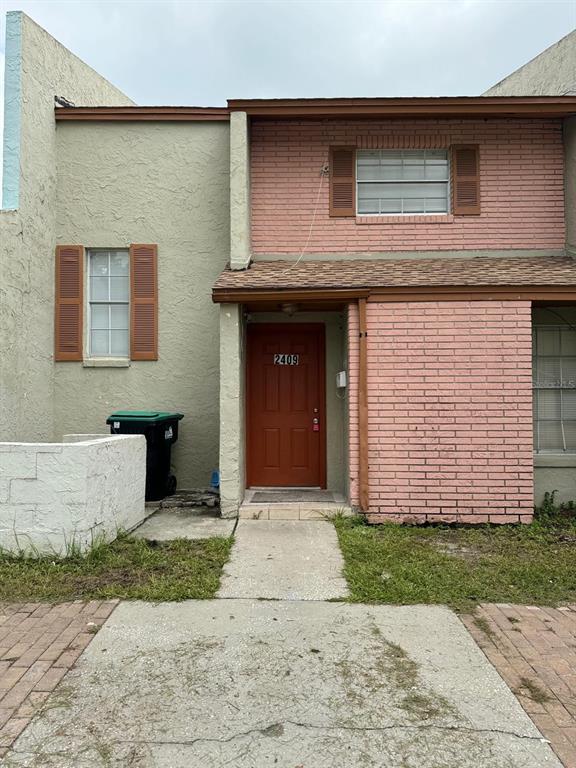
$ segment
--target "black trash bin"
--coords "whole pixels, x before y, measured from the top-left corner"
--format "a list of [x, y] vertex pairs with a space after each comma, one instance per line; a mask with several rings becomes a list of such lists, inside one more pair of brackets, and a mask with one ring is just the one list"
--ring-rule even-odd
[[159, 500], [174, 493], [176, 489], [176, 478], [171, 472], [171, 446], [178, 440], [178, 422], [183, 418], [183, 414], [166, 412], [142, 411], [119, 411], [110, 415], [106, 421], [112, 434], [144, 434], [147, 444], [146, 471], [146, 487], [145, 496], [146, 500]]

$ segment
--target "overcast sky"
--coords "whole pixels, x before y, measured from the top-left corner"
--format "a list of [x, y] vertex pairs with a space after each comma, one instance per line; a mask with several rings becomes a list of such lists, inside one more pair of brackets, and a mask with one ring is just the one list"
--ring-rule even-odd
[[477, 95], [576, 27], [576, 0], [340, 0], [260, 0], [205, 0], [118, 1], [114, 0], [0, 0], [0, 71], [4, 66], [5, 12], [21, 9], [71, 50], [140, 104], [224, 105], [227, 98], [331, 96]]

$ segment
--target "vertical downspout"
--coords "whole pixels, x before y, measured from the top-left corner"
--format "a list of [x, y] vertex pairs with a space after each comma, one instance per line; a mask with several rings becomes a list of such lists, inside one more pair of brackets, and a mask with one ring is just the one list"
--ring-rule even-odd
[[359, 312], [359, 378], [358, 383], [359, 389], [358, 396], [359, 418], [359, 493], [361, 510], [366, 513], [369, 508], [369, 486], [368, 463], [368, 407], [367, 354], [367, 303], [366, 298], [360, 298], [358, 302]]

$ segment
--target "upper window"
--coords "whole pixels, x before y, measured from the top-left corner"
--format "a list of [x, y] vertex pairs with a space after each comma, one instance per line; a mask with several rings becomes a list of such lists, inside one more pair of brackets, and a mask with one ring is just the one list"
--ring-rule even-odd
[[90, 250], [88, 254], [88, 294], [89, 298], [88, 315], [89, 339], [89, 356], [94, 357], [129, 357], [129, 252], [125, 250]]
[[446, 214], [449, 210], [449, 171], [448, 152], [443, 150], [360, 150], [357, 153], [357, 214], [362, 215], [397, 215]]
[[576, 452], [576, 331], [569, 326], [536, 326], [534, 330], [533, 349], [533, 389], [534, 425], [534, 443], [536, 452]]

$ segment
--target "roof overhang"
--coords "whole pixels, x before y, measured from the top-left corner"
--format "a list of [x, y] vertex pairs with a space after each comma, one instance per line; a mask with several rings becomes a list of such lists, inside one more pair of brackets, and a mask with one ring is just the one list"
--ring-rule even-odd
[[220, 121], [229, 121], [229, 110], [224, 107], [220, 108], [210, 107], [152, 107], [134, 106], [102, 107], [55, 107], [55, 120], [60, 121], [121, 121], [125, 122], [146, 121], [160, 122], [165, 121], [173, 122]]
[[346, 289], [338, 288], [308, 289], [248, 289], [214, 288], [212, 294], [213, 303], [240, 303], [255, 306], [261, 304], [267, 306], [286, 303], [298, 303], [304, 305], [343, 304], [365, 298], [370, 302], [443, 301], [506, 300], [525, 300], [537, 302], [576, 302], [576, 285], [534, 285], [512, 286], [452, 285], [454, 286], [390, 287], [381, 287]]
[[228, 100], [229, 111], [242, 111], [254, 118], [326, 118], [330, 117], [395, 118], [485, 118], [493, 117], [510, 118], [564, 117], [576, 114], [576, 96], [500, 97], [411, 97], [393, 98], [271, 99]]
[[55, 120], [60, 121], [168, 121], [172, 122], [229, 121], [231, 112], [242, 111], [255, 118], [284, 118], [307, 119], [330, 118], [460, 118], [561, 118], [576, 114], [576, 96], [540, 96], [536, 97], [422, 97], [386, 98], [285, 99], [266, 99], [228, 100], [228, 107], [160, 106], [135, 106], [55, 107]]

